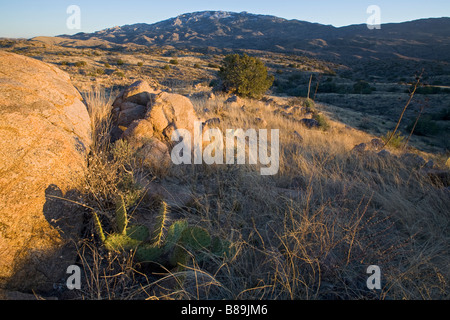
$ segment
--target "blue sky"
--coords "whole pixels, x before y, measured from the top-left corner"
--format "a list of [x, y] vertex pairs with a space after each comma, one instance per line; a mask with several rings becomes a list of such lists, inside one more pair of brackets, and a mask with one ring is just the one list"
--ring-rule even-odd
[[[381, 10], [381, 23], [408, 21], [421, 18], [450, 16], [450, 0], [345, 0], [339, 1], [324, 0], [320, 1], [286, 0], [219, 0], [159, 0], [155, 1], [133, 0], [124, 1], [112, 0], [89, 0], [40, 0], [0, 0], [0, 37], [16, 37], [53, 36], [61, 34], [73, 34], [79, 32], [92, 32], [115, 26], [137, 23], [152, 23], [167, 19], [184, 13], [207, 10], [219, 10], [240, 12], [245, 11], [252, 13], [273, 15], [288, 19], [295, 19], [334, 25], [338, 27], [354, 24], [366, 23], [369, 16], [366, 11], [370, 5], [378, 5]], [[78, 5], [81, 10], [81, 30], [71, 30], [67, 28], [66, 21], [69, 16], [66, 12], [69, 5]]]

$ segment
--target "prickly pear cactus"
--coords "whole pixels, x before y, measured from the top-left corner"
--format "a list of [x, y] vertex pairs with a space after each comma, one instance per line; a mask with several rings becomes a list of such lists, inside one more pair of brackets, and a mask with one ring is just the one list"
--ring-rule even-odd
[[123, 196], [121, 196], [116, 206], [116, 223], [118, 231], [118, 233], [125, 235], [128, 223], [127, 209], [126, 207], [125, 200]]
[[150, 244], [146, 243], [148, 244], [143, 244], [138, 247], [136, 251], [136, 257], [138, 261], [143, 262], [152, 262], [159, 261], [163, 252], [163, 251], [160, 247], [153, 245], [155, 244]]
[[164, 234], [164, 232], [167, 222], [167, 216], [168, 210], [167, 203], [163, 201], [161, 201], [161, 205], [160, 209], [156, 218], [156, 222], [152, 234], [152, 241], [155, 245], [160, 246], [162, 246]]
[[137, 240], [131, 238], [126, 235], [118, 234], [112, 234], [107, 237], [104, 243], [105, 247], [110, 251], [114, 251], [117, 252], [135, 250], [141, 243], [141, 241]]
[[196, 226], [189, 226], [187, 221], [183, 220], [175, 221], [165, 232], [168, 219], [168, 205], [163, 201], [161, 201], [161, 206], [157, 216], [156, 222], [152, 232], [146, 227], [142, 225], [129, 225], [126, 203], [122, 195], [116, 207], [115, 228], [116, 232], [107, 236], [104, 233], [98, 214], [93, 211], [94, 226], [97, 234], [107, 250], [116, 252], [131, 251], [135, 251], [135, 258], [140, 262], [155, 262], [169, 267], [177, 267], [181, 268], [186, 265], [191, 255], [194, 255], [199, 261], [212, 256], [211, 254], [219, 257], [230, 256], [230, 243], [217, 237], [212, 238], [206, 229]]
[[127, 228], [126, 235], [127, 235], [131, 238], [139, 241], [144, 242], [149, 238], [149, 232], [148, 228], [142, 225], [131, 225]]
[[180, 239], [180, 244], [191, 249], [195, 251], [204, 250], [209, 247], [211, 243], [211, 239], [210, 235], [206, 229], [199, 227], [189, 227], [184, 230]]
[[94, 210], [93, 214], [94, 226], [95, 231], [102, 242], [103, 243], [105, 242], [106, 238], [106, 237], [103, 231], [103, 226], [102, 228], [101, 222], [97, 213]]
[[186, 220], [181, 220], [173, 223], [169, 228], [165, 239], [164, 250], [166, 252], [172, 250], [181, 238], [183, 234], [183, 232], [188, 228], [188, 224]]
[[212, 239], [211, 246], [211, 253], [219, 257], [229, 257], [232, 255], [231, 244], [229, 241], [220, 239], [219, 237], [215, 237]]

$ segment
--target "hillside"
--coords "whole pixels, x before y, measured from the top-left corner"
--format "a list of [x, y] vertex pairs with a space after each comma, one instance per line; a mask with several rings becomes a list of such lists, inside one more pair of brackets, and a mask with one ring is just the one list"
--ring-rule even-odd
[[384, 24], [380, 30], [369, 30], [365, 24], [337, 28], [332, 26], [296, 20], [288, 20], [273, 16], [245, 13], [205, 11], [186, 14], [153, 24], [142, 23], [110, 28], [90, 34], [80, 33], [73, 36], [61, 36], [83, 40], [105, 40], [117, 44], [136, 44], [148, 46], [161, 46], [168, 45], [180, 48], [190, 48], [209, 47], [239, 49], [250, 49], [309, 55], [324, 59], [345, 62], [352, 60], [373, 60], [402, 57], [412, 59], [437, 60], [450, 61], [450, 18], [426, 19], [394, 24]]

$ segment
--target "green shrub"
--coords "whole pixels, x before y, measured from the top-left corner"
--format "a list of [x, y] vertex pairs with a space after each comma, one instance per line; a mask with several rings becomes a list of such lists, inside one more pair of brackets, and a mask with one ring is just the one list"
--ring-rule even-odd
[[330, 127], [328, 121], [324, 115], [318, 113], [314, 113], [312, 118], [318, 122], [319, 124], [319, 128], [324, 131], [327, 131]]
[[124, 65], [124, 61], [122, 59], [118, 59], [120, 60], [117, 60], [117, 65], [119, 66]]
[[104, 65], [106, 68], [110, 68], [112, 66], [108, 63], [104, 63], [106, 64]]
[[306, 99], [303, 104], [304, 104], [305, 110], [307, 112], [316, 113], [316, 111], [315, 102], [311, 99]]
[[178, 65], [179, 64], [178, 60], [174, 59], [172, 59], [168, 62], [173, 65]]
[[139, 62], [138, 61], [137, 66], [141, 67], [145, 64], [143, 62]]
[[171, 69], [169, 65], [166, 65], [162, 68], [167, 71]]
[[[391, 137], [392, 133], [390, 130], [386, 135], [381, 137], [381, 138], [385, 144], [386, 143], [389, 141], [388, 146], [395, 148], [399, 148], [404, 145], [406, 138], [403, 136], [402, 136], [401, 132], [397, 132]], [[390, 142], [389, 140], [390, 138]]]
[[273, 85], [274, 77], [269, 75], [266, 67], [260, 59], [246, 55], [231, 54], [225, 57], [223, 64], [219, 72], [219, 77], [222, 81], [224, 90], [238, 95], [244, 97], [255, 98], [259, 98]]
[[75, 66], [79, 68], [82, 67], [86, 66], [88, 64], [84, 61], [78, 61], [80, 62], [76, 62], [75, 65]]
[[196, 69], [200, 69], [202, 67], [197, 63], [195, 63], [193, 67]]

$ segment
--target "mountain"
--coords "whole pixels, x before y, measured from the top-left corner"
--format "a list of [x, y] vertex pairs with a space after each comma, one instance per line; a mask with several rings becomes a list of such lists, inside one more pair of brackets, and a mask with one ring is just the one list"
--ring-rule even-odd
[[243, 12], [204, 11], [185, 14], [153, 24], [142, 23], [111, 28], [93, 33], [81, 33], [71, 36], [64, 35], [60, 37], [82, 40], [105, 40], [115, 44], [133, 44], [149, 46], [173, 46], [177, 48], [192, 48], [209, 47], [239, 49], [250, 49], [310, 55], [329, 60], [377, 60], [387, 58], [399, 58], [415, 60], [431, 60], [450, 61], [450, 18], [434, 18], [382, 25], [380, 30], [369, 30], [365, 24], [337, 28], [332, 26], [296, 20], [290, 20], [268, 15], [260, 15]]

